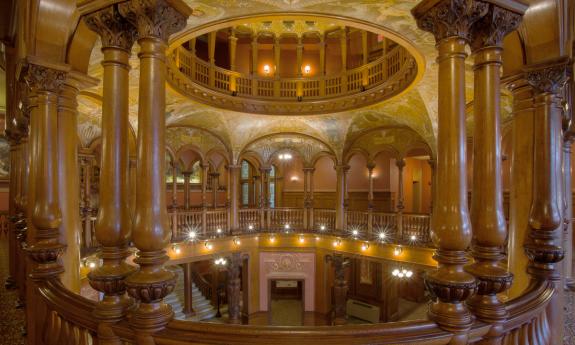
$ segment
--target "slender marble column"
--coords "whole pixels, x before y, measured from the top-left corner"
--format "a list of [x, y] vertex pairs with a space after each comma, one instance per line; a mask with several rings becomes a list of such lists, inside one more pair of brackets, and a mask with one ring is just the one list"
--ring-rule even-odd
[[463, 269], [468, 260], [465, 253], [471, 241], [471, 228], [467, 205], [465, 119], [465, 60], [467, 56], [465, 49], [471, 25], [487, 13], [488, 4], [481, 2], [464, 2], [452, 0], [429, 1], [425, 0], [411, 10], [420, 28], [434, 34], [439, 54], [437, 59], [438, 69], [438, 136], [436, 178], [437, 184], [434, 211], [431, 218], [432, 230], [431, 237], [438, 250], [434, 257], [438, 263], [438, 269], [427, 274], [424, 280], [433, 297], [428, 316], [444, 329], [455, 333], [449, 344], [466, 344], [468, 340], [467, 332], [473, 323], [473, 318], [464, 302], [475, 292], [477, 287], [475, 278]]
[[397, 226], [398, 236], [400, 240], [404, 240], [403, 227], [403, 219], [404, 197], [403, 174], [405, 165], [405, 160], [402, 158], [398, 158], [396, 161], [396, 165], [398, 169], [398, 185], [397, 210]]
[[335, 229], [333, 230], [339, 231], [343, 231], [345, 226], [345, 170], [349, 169], [349, 166], [345, 165], [338, 165], [335, 167], [336, 171], [336, 198], [335, 202], [336, 220]]
[[374, 206], [374, 194], [373, 175], [373, 171], [375, 167], [375, 163], [371, 162], [367, 164], [368, 174], [368, 181], [369, 185], [368, 196], [368, 208], [369, 210], [373, 210]]
[[501, 164], [500, 99], [500, 71], [502, 67], [502, 41], [504, 36], [511, 31], [516, 29], [526, 8], [523, 4], [518, 4], [517, 13], [491, 4], [489, 12], [473, 26], [471, 33], [471, 45], [474, 56], [474, 111], [473, 154], [473, 189], [471, 207], [471, 223], [473, 229], [472, 252], [475, 262], [466, 268], [467, 272], [473, 274], [478, 280], [478, 293], [468, 301], [469, 308], [480, 320], [494, 324], [489, 333], [485, 335], [483, 344], [499, 344], [503, 334], [501, 326], [507, 317], [507, 311], [504, 304], [498, 299], [497, 295], [507, 290], [511, 285], [513, 276], [501, 265], [505, 257], [503, 249], [507, 236], [506, 222], [503, 207]]
[[228, 169], [230, 177], [230, 187], [229, 185], [230, 193], [230, 221], [231, 229], [229, 230], [236, 231], [239, 227], [239, 195], [240, 197], [239, 188], [239, 182], [241, 167], [241, 165], [229, 165]]
[[551, 327], [551, 343], [557, 344], [562, 342], [564, 316], [563, 309], [563, 291], [561, 269], [558, 263], [564, 258], [564, 248], [561, 247], [562, 243], [563, 208], [560, 189], [561, 155], [561, 107], [559, 94], [566, 80], [566, 61], [560, 60], [549, 63], [530, 67], [527, 71], [527, 81], [535, 89], [534, 154], [533, 200], [529, 217], [530, 237], [531, 241], [525, 245], [525, 250], [530, 260], [528, 272], [535, 281], [547, 281], [555, 285], [556, 291], [548, 307], [548, 316]]
[[190, 180], [191, 172], [183, 172], [184, 182], [184, 208], [185, 210], [189, 210], [191, 205], [190, 204]]
[[215, 172], [211, 174], [212, 180], [212, 192], [213, 196], [212, 205], [214, 209], [217, 208], [218, 204], [218, 199], [217, 201], [218, 196], [219, 182], [219, 175], [221, 175], [217, 172]]
[[171, 207], [174, 211], [178, 208], [178, 204], [177, 197], [178, 191], [177, 170], [177, 163], [173, 162], [171, 163], [172, 167], [172, 203]]
[[137, 28], [140, 65], [137, 151], [138, 164], [137, 169], [136, 205], [133, 220], [132, 235], [133, 241], [138, 250], [135, 261], [140, 268], [126, 279], [126, 283], [128, 294], [138, 301], [138, 307], [131, 314], [130, 323], [137, 333], [138, 343], [153, 342], [150, 334], [163, 328], [173, 317], [172, 308], [163, 302], [163, 298], [173, 291], [176, 278], [174, 274], [163, 267], [168, 258], [165, 251], [171, 237], [171, 230], [168, 224], [165, 189], [165, 157], [166, 151], [165, 128], [166, 47], [169, 35], [183, 29], [191, 11], [184, 2], [176, 0], [151, 0], [145, 1], [131, 0], [117, 5], [121, 14]]
[[[95, 227], [96, 238], [102, 246], [101, 255], [103, 264], [88, 274], [91, 286], [105, 295], [95, 309], [95, 316], [105, 323], [115, 322], [122, 319], [132, 303], [125, 296], [126, 288], [125, 279], [134, 272], [134, 268], [126, 263], [125, 259], [130, 255], [128, 248], [132, 230], [132, 217], [129, 200], [130, 191], [129, 176], [129, 72], [130, 68], [129, 61], [131, 49], [135, 39], [136, 31], [135, 27], [119, 14], [113, 5], [85, 17], [85, 23], [102, 37], [103, 92], [102, 113], [102, 143], [100, 185], [100, 205], [97, 215]], [[105, 340], [111, 343], [119, 342], [118, 338], [104, 335]]]
[[202, 167], [202, 182], [202, 205], [203, 209], [208, 207], [207, 198], [208, 175], [209, 173], [209, 166], [208, 164], [204, 164], [200, 167]]

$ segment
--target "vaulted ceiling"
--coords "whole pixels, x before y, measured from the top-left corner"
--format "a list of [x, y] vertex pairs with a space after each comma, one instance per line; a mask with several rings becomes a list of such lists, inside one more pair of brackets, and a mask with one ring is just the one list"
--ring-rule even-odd
[[[409, 128], [434, 151], [437, 128], [437, 74], [435, 41], [432, 35], [418, 29], [410, 11], [419, 0], [185, 0], [194, 11], [185, 30], [171, 38], [171, 47], [175, 46], [191, 32], [207, 31], [211, 26], [250, 16], [275, 16], [288, 14], [292, 16], [319, 16], [336, 20], [367, 24], [393, 34], [413, 47], [419, 57], [418, 68], [421, 72], [413, 87], [406, 92], [379, 104], [344, 112], [322, 115], [290, 116], [271, 116], [242, 113], [217, 109], [193, 101], [168, 87], [166, 119], [168, 126], [177, 127], [186, 126], [210, 132], [237, 156], [250, 143], [269, 134], [290, 132], [309, 135], [326, 144], [340, 158], [345, 148], [373, 129]], [[100, 45], [97, 40], [89, 58], [81, 51], [92, 44], [85, 39], [88, 30], [79, 20], [79, 13], [73, 9], [74, 0], [40, 0], [38, 6], [33, 6], [31, 18], [41, 18], [23, 34], [28, 41], [25, 53], [45, 56], [57, 62], [71, 64], [80, 71], [86, 69], [88, 74], [98, 78], [102, 77]], [[506, 39], [505, 46], [509, 48], [504, 55], [504, 69], [506, 74], [518, 72], [524, 64], [539, 62], [543, 59], [540, 52], [545, 50], [548, 57], [569, 54], [570, 31], [573, 24], [562, 19], [569, 16], [557, 16], [562, 11], [573, 11], [567, 0], [528, 0], [531, 6], [526, 15], [524, 24]], [[101, 95], [101, 86], [85, 91], [80, 98], [80, 132], [97, 138], [99, 130]], [[131, 58], [130, 87], [130, 119], [133, 129], [137, 128], [138, 79], [139, 71], [136, 44]], [[471, 57], [466, 70], [467, 89], [466, 98], [470, 105], [473, 97]], [[503, 103], [503, 118], [509, 117], [510, 101], [508, 97]], [[82, 32], [84, 39], [80, 43], [72, 40]], [[541, 20], [554, 24], [541, 29]], [[401, 136], [393, 136], [394, 140], [402, 140]]]

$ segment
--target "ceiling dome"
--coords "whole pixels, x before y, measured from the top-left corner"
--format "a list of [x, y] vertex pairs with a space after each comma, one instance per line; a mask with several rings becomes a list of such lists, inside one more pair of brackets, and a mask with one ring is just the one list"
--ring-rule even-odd
[[212, 25], [194, 33], [190, 33], [171, 47], [168, 62], [168, 80], [171, 86], [180, 93], [196, 101], [220, 108], [249, 113], [275, 115], [309, 115], [331, 113], [359, 108], [383, 101], [404, 91], [415, 81], [419, 68], [409, 49], [378, 28], [371, 28], [348, 21], [336, 21], [321, 17], [306, 16], [294, 17], [266, 16], [240, 20], [230, 23]]

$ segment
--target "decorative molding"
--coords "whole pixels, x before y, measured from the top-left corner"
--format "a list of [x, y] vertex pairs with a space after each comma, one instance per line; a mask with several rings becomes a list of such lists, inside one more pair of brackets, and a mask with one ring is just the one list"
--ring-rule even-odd
[[118, 11], [117, 6], [111, 6], [89, 14], [84, 17], [85, 22], [89, 28], [99, 34], [101, 38], [103, 48], [112, 47], [123, 49], [130, 52], [137, 35], [137, 32], [135, 27], [123, 17], [122, 17]]
[[158, 38], [166, 42], [171, 34], [175, 33], [184, 29], [186, 25], [187, 17], [191, 14], [191, 10], [184, 4], [177, 1], [157, 0], [131, 0], [124, 3], [118, 4], [118, 9], [121, 15], [123, 16], [137, 28], [138, 34], [138, 38], [144, 38], [151, 37]]
[[472, 25], [488, 13], [489, 7], [489, 3], [473, 0], [442, 0], [433, 4], [433, 1], [428, 0], [422, 2], [412, 9], [412, 14], [416, 19], [418, 27], [433, 34], [437, 42], [449, 37], [457, 37], [469, 39], [470, 30]]
[[568, 59], [565, 58], [547, 63], [531, 66], [526, 69], [526, 79], [530, 86], [532, 86], [538, 93], [547, 93], [558, 94], [566, 83], [568, 78], [567, 72], [568, 64]]
[[516, 13], [493, 4], [490, 4], [487, 14], [478, 21], [471, 27], [470, 38], [470, 44], [473, 51], [485, 47], [492, 46], [501, 47], [504, 37], [511, 32], [517, 29], [522, 19], [522, 14]]

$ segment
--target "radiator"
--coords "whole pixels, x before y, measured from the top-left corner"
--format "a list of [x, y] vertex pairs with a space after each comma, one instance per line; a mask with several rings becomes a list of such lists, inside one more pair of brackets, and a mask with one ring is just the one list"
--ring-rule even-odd
[[352, 299], [348, 299], [347, 304], [347, 314], [350, 316], [373, 323], [378, 323], [380, 314], [380, 308], [376, 306], [372, 305]]

